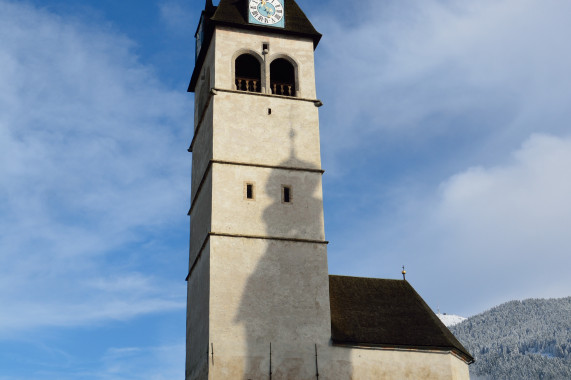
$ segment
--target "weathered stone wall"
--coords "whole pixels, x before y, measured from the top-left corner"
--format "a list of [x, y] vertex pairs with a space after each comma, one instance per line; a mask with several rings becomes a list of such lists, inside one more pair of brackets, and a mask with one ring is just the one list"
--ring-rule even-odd
[[[466, 363], [449, 352], [443, 351], [435, 351], [431, 352], [408, 350], [374, 349], [354, 348], [334, 346], [329, 348], [331, 351], [330, 362], [324, 361], [323, 375], [319, 379], [363, 379], [428, 380], [469, 380], [468, 367]], [[345, 362], [349, 351], [349, 363]]]
[[209, 321], [210, 315], [209, 311], [210, 295], [210, 245], [207, 243], [202, 253], [193, 270], [193, 275], [189, 277], [187, 288], [187, 330], [186, 335], [187, 343], [186, 358], [186, 379], [208, 379], [208, 364], [207, 355], [210, 338], [209, 329]]
[[274, 371], [290, 375], [282, 378], [298, 379], [312, 375], [311, 367], [299, 365], [307, 360], [311, 363], [313, 343], [325, 344], [330, 334], [328, 284], [327, 279], [326, 246], [322, 244], [212, 236], [211, 271], [216, 277], [211, 278], [210, 325], [210, 338], [214, 348], [214, 365], [210, 366], [211, 379], [248, 379], [266, 378], [269, 373], [269, 361], [270, 343], [272, 344]]
[[214, 157], [218, 160], [270, 165], [282, 165], [293, 158], [297, 161], [293, 163], [302, 168], [320, 168], [321, 164], [320, 155], [320, 150], [318, 109], [313, 102], [301, 101], [299, 99], [257, 95], [250, 93], [232, 93], [220, 92], [213, 98], [215, 111], [214, 118]]
[[[243, 235], [302, 239], [324, 241], [321, 173], [255, 167], [224, 164], [213, 164], [212, 231], [219, 233]], [[249, 200], [245, 198], [244, 189], [244, 183], [250, 183], [254, 185], [255, 199]], [[282, 198], [282, 185], [291, 186], [291, 198], [289, 203], [283, 203]]]
[[216, 72], [214, 68], [214, 63], [216, 47], [216, 36], [214, 35], [210, 44], [195, 87], [195, 96], [194, 119], [194, 128], [198, 127], [201, 116], [208, 98], [208, 94], [216, 79]]
[[[315, 380], [318, 369], [320, 380], [375, 380], [379, 379], [408, 380], [469, 380], [468, 365], [463, 361], [449, 352], [354, 348], [350, 347], [332, 346], [322, 342], [317, 344], [317, 367], [316, 369], [315, 345], [306, 340], [298, 343], [296, 347], [281, 342], [279, 338], [273, 335], [271, 362], [272, 380]], [[241, 345], [240, 342], [248, 342], [247, 337], [237, 337], [235, 344], [231, 341], [219, 341], [219, 344], [214, 344], [214, 356], [210, 358], [209, 367], [210, 379], [268, 379], [270, 370], [270, 347], [266, 340], [260, 341], [255, 350], [248, 350], [246, 345]]]
[[[215, 32], [216, 43], [215, 64], [216, 77], [214, 87], [228, 89], [235, 89], [234, 78], [234, 61], [237, 56], [243, 53], [256, 54], [261, 60], [265, 61], [265, 67], [262, 71], [262, 75], [265, 76], [266, 92], [269, 93], [269, 64], [276, 58], [290, 57], [297, 67], [298, 89], [297, 97], [312, 99], [316, 98], [315, 83], [313, 41], [309, 39], [257, 32], [220, 27]], [[269, 43], [269, 51], [267, 55], [262, 54], [262, 43]]]
[[212, 218], [212, 174], [209, 170], [205, 175], [203, 185], [195, 200], [194, 205], [191, 211], [191, 217], [190, 232], [191, 236], [189, 254], [189, 271], [195, 262], [206, 239], [211, 230]]

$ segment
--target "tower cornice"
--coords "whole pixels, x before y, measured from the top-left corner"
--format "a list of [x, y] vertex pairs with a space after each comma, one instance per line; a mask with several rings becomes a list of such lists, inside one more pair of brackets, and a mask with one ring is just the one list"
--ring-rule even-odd
[[212, 232], [207, 233], [202, 244], [200, 249], [190, 268], [185, 281], [188, 281], [191, 276], [194, 269], [197, 263], [200, 259], [203, 251], [206, 245], [212, 236], [217, 237], [235, 238], [244, 239], [269, 240], [280, 241], [284, 242], [297, 243], [311, 244], [328, 245], [330, 241], [324, 240], [316, 240], [296, 238], [289, 237], [271, 236], [250, 235], [238, 234], [219, 233], [210, 231]]
[[232, 93], [237, 94], [249, 96], [258, 96], [275, 98], [279, 98], [289, 100], [294, 100], [313, 103], [317, 107], [323, 106], [323, 102], [319, 99], [303, 98], [272, 94], [259, 93], [217, 88], [211, 88], [209, 92], [208, 99], [203, 108], [201, 112], [201, 115], [194, 130], [193, 138], [189, 147], [187, 151], [192, 153], [194, 144], [198, 135], [201, 126], [202, 126], [205, 115], [213, 96], [220, 92]]
[[322, 175], [326, 172], [322, 169], [306, 168], [299, 167], [281, 166], [268, 165], [252, 163], [240, 162], [236, 162], [216, 160], [210, 160], [206, 169], [203, 174], [200, 182], [196, 192], [191, 200], [191, 205], [189, 210], [187, 214], [190, 216], [195, 204], [198, 197], [208, 174], [212, 168], [212, 165], [217, 164], [222, 165], [241, 166], [254, 167], [277, 170], [294, 171], [299, 171], [318, 174]]

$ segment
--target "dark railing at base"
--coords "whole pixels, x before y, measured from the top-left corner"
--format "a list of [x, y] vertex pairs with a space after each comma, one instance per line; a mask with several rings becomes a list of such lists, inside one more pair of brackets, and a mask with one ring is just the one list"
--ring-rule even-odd
[[271, 88], [272, 94], [278, 95], [289, 96], [295, 96], [295, 92], [294, 85], [291, 83], [284, 83], [272, 82], [271, 84]]
[[235, 81], [236, 89], [240, 91], [257, 92], [261, 92], [261, 88], [259, 79], [249, 78], [239, 78], [237, 77]]
[[[259, 79], [251, 78], [236, 77], [235, 82], [236, 90], [240, 91], [255, 92], [261, 92], [261, 84]], [[289, 96], [295, 96], [295, 89], [293, 83], [287, 83], [271, 82], [270, 90], [272, 94], [276, 95]]]

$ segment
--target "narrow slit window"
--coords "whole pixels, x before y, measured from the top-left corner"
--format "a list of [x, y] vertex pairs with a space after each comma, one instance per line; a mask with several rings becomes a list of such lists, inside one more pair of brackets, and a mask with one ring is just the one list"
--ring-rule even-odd
[[291, 187], [289, 186], [283, 186], [282, 189], [282, 199], [284, 203], [290, 203], [291, 201]]
[[251, 184], [247, 184], [246, 187], [246, 195], [247, 199], [253, 199], [253, 185]]

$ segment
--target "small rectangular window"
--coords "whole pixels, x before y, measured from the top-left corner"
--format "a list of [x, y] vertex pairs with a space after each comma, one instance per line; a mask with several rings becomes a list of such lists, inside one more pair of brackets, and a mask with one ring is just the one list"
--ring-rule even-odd
[[250, 200], [256, 199], [255, 198], [255, 188], [254, 183], [248, 182], [244, 184], [244, 198]]
[[282, 186], [282, 199], [283, 203], [290, 203], [292, 198], [291, 186]]

